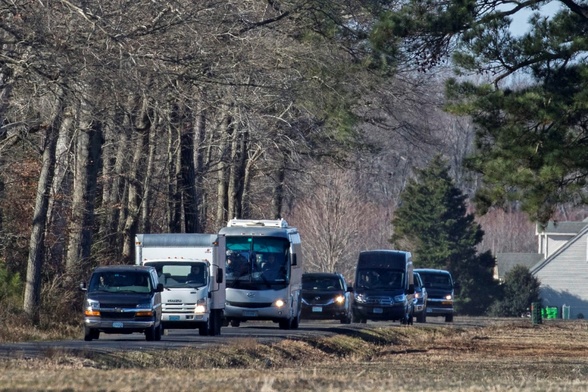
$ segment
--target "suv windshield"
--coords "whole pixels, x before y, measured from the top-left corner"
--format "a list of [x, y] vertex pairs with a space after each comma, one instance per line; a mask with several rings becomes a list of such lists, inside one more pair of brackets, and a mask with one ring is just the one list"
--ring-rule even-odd
[[93, 274], [88, 289], [89, 292], [95, 292], [99, 291], [108, 292], [124, 292], [147, 293], [151, 292], [153, 288], [147, 272], [133, 271], [106, 271]]

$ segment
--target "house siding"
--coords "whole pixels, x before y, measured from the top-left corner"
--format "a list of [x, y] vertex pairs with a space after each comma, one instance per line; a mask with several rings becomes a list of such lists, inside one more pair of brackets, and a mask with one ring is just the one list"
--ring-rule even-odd
[[537, 271], [534, 274], [539, 280], [541, 284], [541, 295], [543, 306], [554, 306], [559, 308], [561, 318], [561, 308], [564, 304], [570, 306], [570, 318], [577, 318], [580, 313], [588, 319], [588, 262], [586, 261], [587, 243], [588, 234], [583, 233], [580, 237], [571, 242], [558, 254], [553, 259], [546, 263]]
[[575, 237], [572, 235], [547, 235], [546, 248], [543, 253], [547, 259], [549, 257]]

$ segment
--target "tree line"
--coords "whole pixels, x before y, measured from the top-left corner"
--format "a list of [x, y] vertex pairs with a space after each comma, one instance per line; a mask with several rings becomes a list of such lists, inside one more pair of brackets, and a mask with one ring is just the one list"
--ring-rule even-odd
[[[466, 53], [477, 55], [475, 31], [508, 17], [509, 13], [492, 13], [479, 2], [451, 2], [448, 8], [441, 3], [362, 0], [344, 2], [306, 1], [100, 1], [0, 1], [0, 34], [3, 51], [0, 61], [0, 200], [2, 257], [8, 271], [24, 277], [24, 311], [37, 323], [43, 303], [53, 297], [63, 298], [64, 308], [75, 296], [73, 286], [96, 264], [131, 262], [136, 232], [216, 232], [229, 218], [287, 218], [313, 235], [307, 235], [309, 262], [315, 269], [349, 269], [356, 250], [387, 244], [393, 229], [389, 226], [400, 195], [417, 167], [424, 167], [437, 152], [451, 160], [451, 174], [470, 197], [483, 186], [495, 184], [481, 165], [468, 165], [480, 173], [471, 177], [464, 168], [472, 151], [486, 159], [484, 144], [472, 142], [481, 117], [468, 113], [475, 122], [463, 120], [440, 110], [445, 101], [442, 85], [448, 74], [440, 67], [458, 36]], [[572, 6], [564, 23], [584, 22]], [[463, 106], [453, 105], [453, 113], [466, 113]], [[507, 199], [489, 198], [485, 192], [487, 205]], [[579, 79], [581, 62], [573, 63]], [[530, 169], [540, 172], [541, 164]]]

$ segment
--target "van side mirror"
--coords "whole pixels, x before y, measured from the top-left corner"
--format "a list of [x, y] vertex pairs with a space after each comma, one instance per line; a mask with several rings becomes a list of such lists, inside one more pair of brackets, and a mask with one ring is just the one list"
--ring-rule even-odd
[[83, 283], [80, 283], [79, 287], [81, 291], [87, 291], [86, 283], [85, 282], [81, 282]]
[[164, 288], [164, 285], [162, 283], [158, 283], [156, 288], [155, 292], [163, 292]]
[[217, 271], [216, 279], [216, 283], [219, 284], [223, 282], [223, 270], [222, 268], [218, 268]]

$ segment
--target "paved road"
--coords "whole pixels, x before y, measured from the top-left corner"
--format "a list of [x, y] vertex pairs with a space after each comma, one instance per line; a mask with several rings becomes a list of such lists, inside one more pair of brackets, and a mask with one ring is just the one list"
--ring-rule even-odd
[[[10, 343], [0, 344], [0, 358], [25, 358], [51, 356], [58, 352], [78, 352], [82, 351], [101, 352], [148, 350], [167, 350], [188, 347], [202, 348], [222, 344], [227, 344], [243, 339], [255, 339], [262, 343], [270, 343], [285, 339], [298, 339], [339, 334], [353, 334], [364, 328], [379, 326], [392, 326], [402, 328], [407, 328], [396, 322], [369, 322], [365, 324], [342, 324], [332, 321], [320, 321], [306, 322], [302, 321], [298, 330], [280, 330], [275, 323], [267, 322], [252, 322], [242, 323], [240, 327], [223, 327], [221, 336], [210, 337], [206, 336], [199, 336], [197, 330], [168, 330], [159, 342], [147, 342], [142, 334], [117, 335], [101, 334], [100, 339], [89, 342], [82, 340], [70, 340]], [[493, 319], [455, 317], [453, 323], [445, 323], [443, 318], [428, 318], [426, 324], [414, 324], [411, 328], [417, 328], [425, 326], [475, 327], [490, 324]]]

